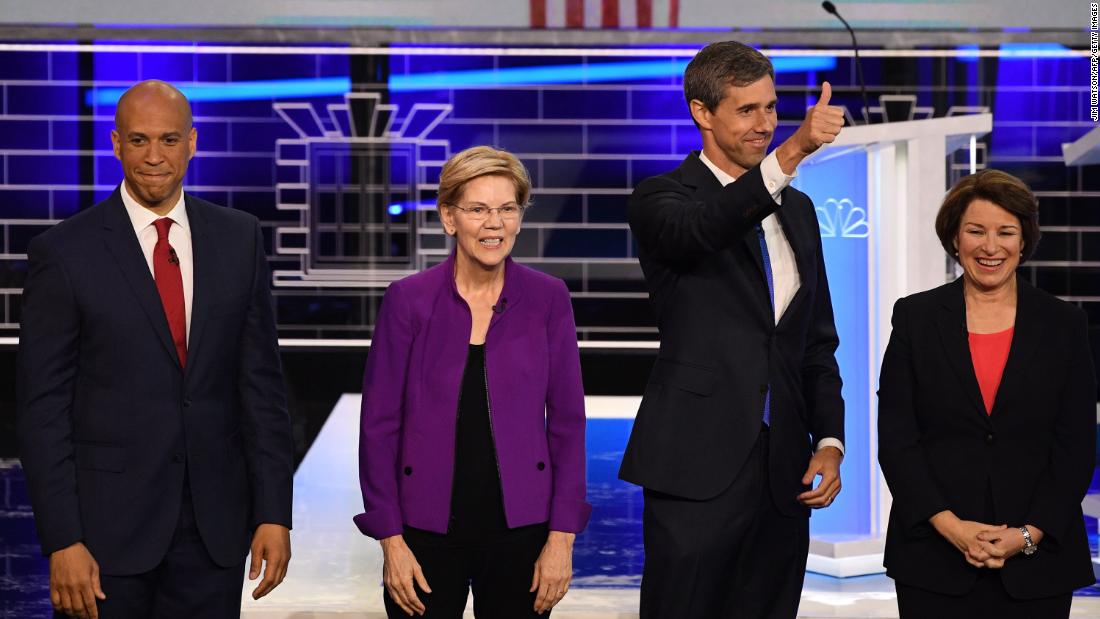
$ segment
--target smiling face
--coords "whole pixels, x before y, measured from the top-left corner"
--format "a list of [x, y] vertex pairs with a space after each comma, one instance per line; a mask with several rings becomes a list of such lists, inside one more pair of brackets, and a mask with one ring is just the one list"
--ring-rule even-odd
[[502, 175], [490, 174], [477, 177], [467, 182], [463, 188], [457, 206], [466, 209], [480, 207], [492, 209], [486, 219], [478, 221], [472, 213], [445, 204], [440, 210], [445, 230], [456, 238], [457, 243], [456, 256], [458, 260], [475, 265], [486, 270], [493, 270], [501, 266], [513, 248], [515, 239], [521, 227], [521, 218], [506, 219], [500, 215], [499, 207], [511, 205], [518, 206], [515, 184], [508, 178]]
[[196, 146], [196, 132], [192, 125], [190, 109], [185, 98], [168, 85], [158, 82], [144, 82], [131, 89], [120, 99], [116, 115], [116, 129], [111, 133], [115, 154], [122, 164], [127, 188], [134, 199], [143, 206], [159, 212], [171, 209], [179, 198], [185, 173]]
[[1016, 216], [991, 201], [979, 198], [972, 201], [963, 214], [955, 241], [955, 246], [967, 283], [977, 289], [986, 292], [994, 291], [1012, 282], [1024, 248], [1021, 223]]
[[746, 86], [728, 86], [724, 96], [712, 112], [700, 100], [693, 100], [690, 107], [694, 118], [701, 131], [705, 153], [710, 160], [721, 169], [736, 177], [760, 163], [765, 157], [777, 124], [775, 89], [773, 79], [769, 75]]

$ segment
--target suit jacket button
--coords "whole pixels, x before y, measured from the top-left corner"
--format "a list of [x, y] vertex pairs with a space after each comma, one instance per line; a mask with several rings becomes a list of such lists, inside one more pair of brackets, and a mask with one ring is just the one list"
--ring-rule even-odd
[[542, 472], [545, 468], [545, 463], [541, 461], [537, 463], [537, 469]]
[[986, 435], [985, 440], [987, 444], [991, 445], [995, 442], [995, 438], [993, 433], [990, 433]]
[[177, 463], [181, 463], [184, 462], [185, 458], [183, 454], [181, 453], [176, 453], [173, 457], [173, 461]]
[[184, 398], [182, 403], [183, 407], [187, 408], [191, 406], [191, 399], [189, 398]]
[[759, 389], [760, 392], [763, 396], [763, 394], [767, 394], [769, 390], [768, 385], [761, 385]]
[[404, 469], [404, 474], [407, 476], [411, 476], [412, 472], [412, 468], [408, 466], [407, 465]]

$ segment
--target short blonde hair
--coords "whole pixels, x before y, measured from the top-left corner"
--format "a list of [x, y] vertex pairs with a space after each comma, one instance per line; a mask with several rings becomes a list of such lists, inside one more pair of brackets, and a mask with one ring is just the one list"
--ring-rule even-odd
[[462, 196], [465, 185], [473, 179], [488, 175], [497, 175], [510, 179], [515, 187], [516, 202], [521, 206], [527, 206], [530, 196], [531, 184], [526, 168], [516, 156], [506, 151], [486, 146], [475, 146], [462, 151], [454, 155], [444, 164], [440, 173], [437, 208], [447, 205], [457, 205]]

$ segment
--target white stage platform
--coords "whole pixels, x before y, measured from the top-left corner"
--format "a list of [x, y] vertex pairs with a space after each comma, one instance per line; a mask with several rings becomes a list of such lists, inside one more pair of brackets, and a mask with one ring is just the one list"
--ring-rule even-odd
[[[261, 601], [253, 601], [249, 595], [253, 586], [246, 582], [242, 613], [243, 619], [384, 619], [381, 582], [382, 556], [378, 543], [360, 534], [350, 519], [362, 509], [358, 485], [357, 444], [360, 395], [347, 394], [341, 398], [295, 475], [293, 554], [288, 576], [281, 586]], [[808, 573], [798, 617], [809, 618], [898, 618], [893, 582], [881, 575], [842, 579]], [[559, 619], [636, 619], [639, 594], [636, 588], [573, 588], [551, 615]], [[1075, 598], [1072, 616], [1100, 618], [1100, 598]], [[592, 412], [606, 409], [611, 402], [606, 398], [590, 398]], [[623, 398], [626, 403], [638, 398]], [[465, 617], [474, 617], [468, 609]]]

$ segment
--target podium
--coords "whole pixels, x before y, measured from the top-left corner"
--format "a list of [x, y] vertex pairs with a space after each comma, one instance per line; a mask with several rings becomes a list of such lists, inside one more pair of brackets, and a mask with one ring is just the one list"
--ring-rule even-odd
[[935, 216], [948, 187], [948, 157], [960, 149], [968, 149], [971, 170], [976, 166], [977, 139], [991, 131], [993, 115], [986, 113], [910, 121], [846, 127], [836, 141], [802, 164], [792, 184], [813, 198], [819, 220], [826, 267], [840, 342], [837, 357], [844, 383], [843, 394], [846, 405], [846, 453], [842, 469], [843, 490], [831, 507], [813, 512], [810, 522], [811, 538], [807, 570], [842, 578], [883, 572], [882, 555], [891, 498], [877, 463], [877, 388], [880, 363], [890, 335], [893, 303], [899, 298], [941, 285], [954, 277], [954, 271], [934, 231]]

